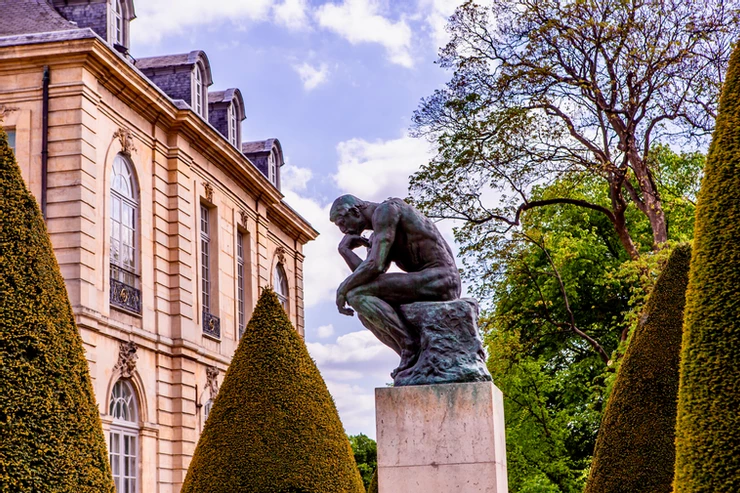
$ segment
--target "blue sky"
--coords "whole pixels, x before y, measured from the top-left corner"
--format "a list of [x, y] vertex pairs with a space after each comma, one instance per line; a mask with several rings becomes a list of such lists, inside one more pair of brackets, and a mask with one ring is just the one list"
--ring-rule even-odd
[[[352, 193], [368, 200], [382, 200], [390, 196], [407, 196], [408, 176], [430, 157], [430, 144], [407, 136], [411, 115], [422, 97], [428, 96], [451, 76], [434, 64], [439, 46], [445, 43], [444, 23], [460, 0], [164, 0], [135, 1], [137, 17], [131, 24], [131, 52], [134, 58], [204, 50], [210, 59], [214, 82], [211, 91], [237, 87], [243, 92], [247, 116], [243, 129], [244, 141], [278, 137], [287, 159], [282, 171], [285, 199], [321, 232], [320, 238], [305, 248], [306, 342], [334, 397], [347, 433], [375, 436], [373, 389], [391, 381], [389, 373], [398, 363], [397, 355], [377, 341], [356, 319], [337, 314], [333, 291], [349, 272], [335, 249], [342, 236], [328, 220], [328, 206], [341, 193]], [[450, 224], [439, 226], [450, 239]]]

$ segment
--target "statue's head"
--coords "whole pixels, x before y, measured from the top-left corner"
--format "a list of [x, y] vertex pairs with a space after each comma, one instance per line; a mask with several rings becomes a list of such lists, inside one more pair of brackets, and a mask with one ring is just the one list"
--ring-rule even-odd
[[366, 219], [361, 211], [367, 206], [366, 202], [350, 194], [346, 194], [339, 197], [334, 201], [330, 210], [330, 221], [334, 223], [344, 234], [354, 234], [359, 235], [367, 228]]

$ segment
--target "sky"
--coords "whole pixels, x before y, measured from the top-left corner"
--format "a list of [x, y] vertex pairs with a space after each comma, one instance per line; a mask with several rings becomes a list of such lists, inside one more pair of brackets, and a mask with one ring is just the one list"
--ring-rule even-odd
[[[238, 87], [244, 96], [247, 118], [242, 127], [243, 141], [279, 138], [286, 162], [281, 171], [284, 199], [320, 232], [319, 238], [305, 246], [304, 287], [307, 348], [318, 366], [335, 401], [346, 432], [375, 437], [374, 388], [391, 383], [390, 371], [398, 365], [398, 357], [361, 325], [357, 318], [338, 314], [335, 303], [335, 289], [350, 272], [336, 250], [342, 235], [328, 220], [329, 206], [337, 196], [349, 192], [366, 200], [380, 201], [393, 196], [404, 198], [408, 193], [408, 177], [432, 156], [430, 143], [407, 135], [413, 112], [422, 100], [452, 76], [435, 64], [439, 47], [446, 43], [445, 23], [461, 0], [135, 0], [136, 18], [131, 24], [131, 53], [134, 58], [204, 50], [210, 61], [214, 82], [209, 91]], [[452, 243], [451, 225], [440, 223], [439, 228]]]

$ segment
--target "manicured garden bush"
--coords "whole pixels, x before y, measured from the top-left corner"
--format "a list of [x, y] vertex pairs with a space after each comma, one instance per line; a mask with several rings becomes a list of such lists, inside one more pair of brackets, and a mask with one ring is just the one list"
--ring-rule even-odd
[[38, 204], [27, 188], [7, 142], [7, 136], [0, 126], [0, 491], [10, 493], [102, 493], [114, 491], [103, 432], [81, 339], [76, 326], [63, 279], [59, 270]]
[[689, 245], [681, 245], [674, 249], [655, 285], [642, 312], [641, 322], [635, 330], [623, 359], [601, 422], [585, 493], [671, 493], [675, 456], [674, 446], [679, 363], [682, 334], [683, 316], [691, 253]]
[[373, 475], [367, 490], [368, 493], [378, 493], [378, 473], [377, 469], [376, 469]]
[[676, 438], [676, 463], [674, 485], [676, 493], [711, 493], [740, 491], [740, 146], [740, 45], [732, 55], [723, 88], [715, 130], [708, 154], [697, 205], [695, 235], [687, 296], [681, 362]]
[[266, 289], [261, 296], [229, 368], [198, 443], [182, 489], [182, 493], [280, 493], [293, 492], [316, 493], [363, 493], [364, 489], [351, 449], [330, 394], [303, 341], [292, 326], [274, 292]]

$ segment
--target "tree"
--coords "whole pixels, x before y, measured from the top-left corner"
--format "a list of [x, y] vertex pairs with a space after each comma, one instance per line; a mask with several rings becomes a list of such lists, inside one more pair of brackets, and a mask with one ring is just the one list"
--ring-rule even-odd
[[26, 187], [7, 141], [7, 136], [0, 126], [0, 387], [0, 490], [17, 493], [86, 493], [115, 492], [107, 455], [105, 440], [82, 343], [65, 288], [38, 204]]
[[377, 443], [362, 433], [358, 435], [349, 436], [349, 439], [357, 466], [366, 489], [368, 488], [372, 478], [377, 468]]
[[351, 449], [330, 394], [303, 341], [292, 326], [275, 293], [267, 288], [262, 294], [232, 360], [198, 443], [182, 489], [182, 493], [229, 493], [240, 491], [259, 493], [334, 493], [338, 492], [361, 493], [364, 489]]
[[[464, 220], [472, 234], [502, 233], [520, 225], [523, 213], [541, 207], [568, 204], [598, 212], [606, 218], [616, 233], [622, 248], [634, 260], [641, 254], [627, 219], [632, 207], [648, 220], [652, 247], [657, 248], [670, 238], [658, 178], [662, 171], [648, 157], [655, 143], [701, 143], [713, 126], [718, 93], [732, 43], [740, 33], [738, 1], [710, 0], [700, 3], [677, 0], [591, 0], [562, 2], [554, 0], [493, 0], [482, 6], [470, 1], [458, 8], [447, 26], [452, 39], [440, 53], [440, 65], [454, 71], [446, 87], [424, 100], [414, 116], [414, 131], [437, 142], [439, 154], [413, 177], [411, 185], [420, 205], [432, 215]], [[600, 201], [573, 196], [567, 187], [545, 200], [532, 197], [534, 187], [565, 179], [572, 184], [593, 178], [603, 183]]]
[[684, 309], [691, 251], [689, 245], [685, 244], [674, 249], [643, 310], [640, 323], [634, 333], [621, 365], [601, 422], [588, 481], [585, 493], [671, 493], [675, 458], [675, 435], [679, 356], [681, 345]]
[[740, 381], [740, 279], [740, 244], [737, 240], [740, 205], [737, 195], [740, 179], [738, 149], [740, 142], [740, 48], [736, 48], [729, 66], [720, 104], [719, 116], [707, 158], [705, 173], [697, 203], [696, 228], [687, 295], [681, 362], [676, 435], [676, 461], [674, 491], [680, 493], [740, 491], [740, 393], [737, 386]]

